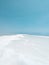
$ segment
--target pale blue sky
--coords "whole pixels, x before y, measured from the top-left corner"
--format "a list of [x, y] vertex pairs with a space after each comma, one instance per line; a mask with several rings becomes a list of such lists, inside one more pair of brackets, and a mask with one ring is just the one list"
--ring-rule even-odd
[[3, 34], [10, 34], [23, 33], [36, 34], [38, 34], [49, 35], [49, 0], [0, 0], [0, 35]]

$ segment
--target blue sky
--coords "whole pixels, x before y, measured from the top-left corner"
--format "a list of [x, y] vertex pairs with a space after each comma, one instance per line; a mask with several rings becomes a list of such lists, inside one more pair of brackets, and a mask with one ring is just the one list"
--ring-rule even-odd
[[0, 35], [3, 34], [10, 34], [23, 33], [29, 33], [29, 34], [33, 33], [38, 34], [49, 35], [49, 0], [0, 0]]

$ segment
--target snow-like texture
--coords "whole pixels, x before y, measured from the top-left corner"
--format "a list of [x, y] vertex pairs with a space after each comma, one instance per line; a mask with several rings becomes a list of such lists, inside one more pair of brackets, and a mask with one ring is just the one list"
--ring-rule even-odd
[[13, 35], [5, 36], [0, 36], [0, 65], [49, 65], [49, 37], [43, 36], [38, 36], [28, 35], [21, 34], [17, 35]]

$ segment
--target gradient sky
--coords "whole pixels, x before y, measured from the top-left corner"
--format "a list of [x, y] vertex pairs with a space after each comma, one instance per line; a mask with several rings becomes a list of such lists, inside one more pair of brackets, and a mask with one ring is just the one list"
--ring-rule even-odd
[[49, 35], [49, 0], [0, 0], [0, 35], [3, 34], [10, 34], [23, 33], [34, 33], [37, 34], [35, 33], [39, 34], [37, 33], [41, 34], [45, 35], [43, 34], [48, 35]]

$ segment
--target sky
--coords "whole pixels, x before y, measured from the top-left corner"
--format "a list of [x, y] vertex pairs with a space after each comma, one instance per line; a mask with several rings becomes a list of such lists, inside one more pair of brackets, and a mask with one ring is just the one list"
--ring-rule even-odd
[[32, 34], [36, 34], [49, 35], [49, 0], [0, 0], [0, 35], [7, 34], [13, 34], [22, 33], [26, 33], [29, 34], [27, 33]]

